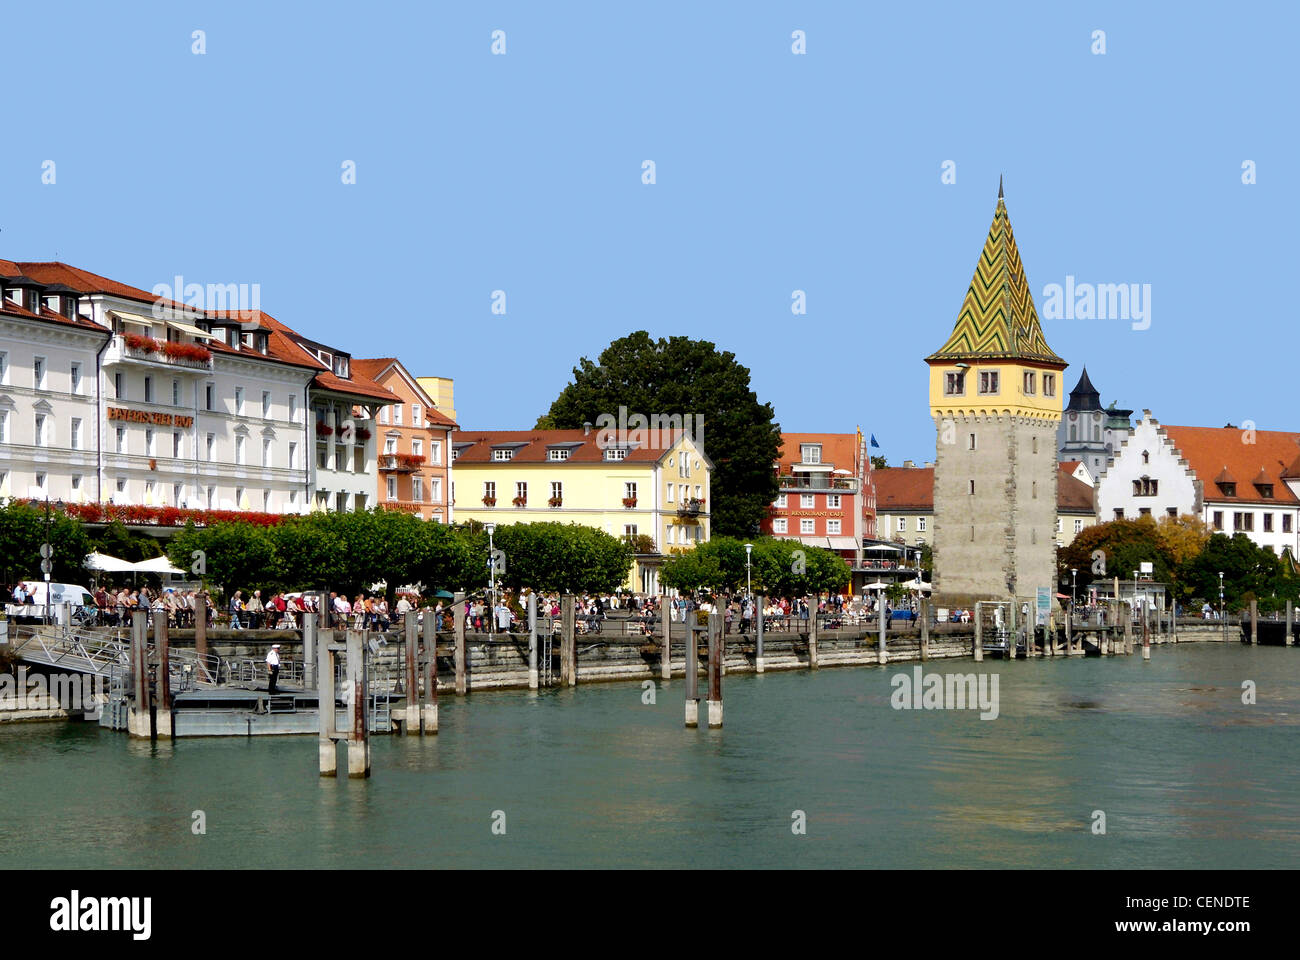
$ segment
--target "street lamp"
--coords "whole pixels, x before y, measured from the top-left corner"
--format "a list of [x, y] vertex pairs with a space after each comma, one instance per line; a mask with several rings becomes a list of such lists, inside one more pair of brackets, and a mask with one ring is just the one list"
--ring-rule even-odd
[[751, 558], [754, 545], [751, 543], [745, 543], [744, 546], [746, 553], [747, 592], [747, 599], [752, 598], [751, 581]]
[[1227, 635], [1226, 612], [1224, 586], [1224, 572], [1221, 571], [1218, 573], [1220, 584], [1219, 594], [1220, 598], [1220, 617], [1223, 624], [1223, 633], [1225, 640]]
[[1077, 601], [1077, 568], [1071, 568], [1072, 582], [1072, 593], [1071, 598], [1072, 610]]
[[495, 523], [485, 523], [485, 529], [489, 537], [489, 556], [488, 560], [489, 572], [489, 579], [488, 590], [490, 607], [489, 626], [490, 635], [495, 634], [495, 622], [496, 618], [495, 603], [495, 555], [493, 538], [495, 527]]

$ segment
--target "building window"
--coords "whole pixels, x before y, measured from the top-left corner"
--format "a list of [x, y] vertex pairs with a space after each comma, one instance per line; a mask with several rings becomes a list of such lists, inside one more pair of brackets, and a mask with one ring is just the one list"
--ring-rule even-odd
[[242, 436], [236, 436], [236, 465], [244, 465], [246, 456], [246, 438]]
[[1282, 532], [1287, 533], [1291, 532], [1292, 528], [1292, 514], [1283, 513], [1281, 519], [1281, 528]]
[[152, 376], [144, 376], [144, 402], [149, 403], [155, 402], [152, 388]]
[[1037, 482], [1032, 480], [1031, 485], [1031, 497], [1036, 499], [1037, 495]]
[[430, 463], [436, 465], [441, 464], [442, 459], [441, 455], [442, 441], [432, 440], [430, 444]]
[[1142, 461], [1144, 465], [1149, 464], [1149, 451], [1144, 450], [1142, 453]]
[[1081, 532], [1084, 528], [1084, 519], [1074, 519], [1074, 533], [1077, 534]]
[[[430, 478], [430, 499], [432, 503], [442, 503], [441, 478]], [[438, 519], [437, 514], [434, 519]]]
[[670, 503], [674, 501], [674, 483], [668, 483], [667, 486], [666, 498], [666, 502]]
[[1026, 371], [1023, 376], [1024, 382], [1024, 393], [1027, 395], [1034, 395], [1036, 392], [1036, 376], [1034, 372], [1030, 371]]
[[1226, 497], [1236, 497], [1236, 482], [1222, 482], [1218, 484], [1220, 488], [1222, 495]]
[[1263, 532], [1273, 532], [1273, 513], [1264, 513], [1262, 516], [1262, 528]]
[[385, 455], [389, 455], [397, 453], [397, 437], [385, 437], [384, 449], [383, 451]]
[[971, 432], [968, 436], [968, 450], [975, 451], [977, 448], [976, 434]]
[[81, 435], [82, 423], [82, 418], [72, 418], [70, 426], [70, 445], [73, 450], [80, 450], [82, 447], [82, 439]]
[[801, 444], [800, 448], [801, 454], [801, 462], [805, 464], [821, 464], [821, 444]]
[[423, 442], [421, 438], [412, 438], [411, 445], [412, 449], [411, 451], [413, 455], [418, 457], [423, 455]]
[[1043, 392], [1043, 396], [1052, 397], [1056, 395], [1055, 386], [1055, 374], [1044, 373], [1042, 378]]
[[119, 477], [116, 480], [115, 487], [116, 493], [122, 495], [121, 499], [124, 500], [127, 493], [127, 482], [125, 478]]
[[827, 508], [841, 508], [841, 495], [837, 494], [827, 494]]
[[211, 463], [214, 459], [215, 435], [209, 432], [206, 436], [206, 442], [205, 446], [206, 460]]
[[423, 479], [418, 476], [412, 476], [412, 500], [415, 502], [423, 502], [424, 498], [423, 491]]
[[927, 519], [923, 517], [917, 517], [917, 532], [926, 532], [927, 528]]
[[1145, 476], [1132, 481], [1133, 487], [1133, 496], [1149, 497], [1158, 495], [1158, 481]]
[[[776, 502], [776, 507], [779, 509], [787, 509], [787, 494], [778, 494]], [[670, 492], [671, 490], [671, 484], [670, 486]]]
[[906, 517], [899, 517], [897, 520], [897, 532], [902, 533], [906, 532], [907, 526], [907, 522]]
[[272, 441], [268, 438], [263, 438], [262, 451], [262, 465], [265, 467], [272, 467]]
[[800, 507], [803, 509], [812, 509], [815, 505], [815, 495], [811, 494], [800, 494]]
[[423, 411], [421, 405], [415, 404], [412, 407], [412, 426], [417, 427], [423, 427]]
[[288, 394], [288, 416], [290, 422], [297, 422], [297, 413], [296, 396], [293, 394]]
[[34, 388], [39, 390], [45, 388], [46, 372], [46, 361], [44, 357], [34, 357], [33, 362], [33, 384]]
[[827, 535], [839, 535], [841, 532], [841, 520], [837, 519], [827, 519]]
[[210, 486], [206, 488], [205, 496], [206, 500], [206, 508], [211, 511], [213, 508], [215, 493], [215, 488]]
[[115, 452], [122, 454], [126, 453], [126, 433], [125, 428], [117, 427], [115, 433]]
[[396, 427], [402, 425], [402, 404], [393, 405], [393, 422]]
[[947, 372], [945, 376], [945, 395], [950, 396], [959, 396], [964, 395], [964, 371], [959, 371], [955, 372]]
[[172, 457], [178, 459], [182, 457], [182, 433], [179, 431], [173, 431], [173, 450]]
[[392, 476], [386, 477], [386, 485], [387, 499], [394, 502], [397, 498], [397, 485], [396, 478]]
[[508, 461], [513, 457], [513, 450], [509, 449], [494, 449], [492, 452], [492, 459], [497, 462]]
[[8, 373], [7, 352], [0, 351], [0, 384], [8, 384]]
[[788, 533], [788, 520], [785, 518], [777, 518], [773, 520], [773, 533], [785, 534]]
[[972, 478], [968, 482], [968, 495], [975, 495], [975, 482]]
[[270, 490], [264, 490], [262, 495], [263, 505], [263, 513], [270, 513]]
[[214, 408], [214, 399], [215, 385], [211, 383], [205, 384], [205, 409], [211, 412]]
[[[623, 447], [610, 447], [605, 450], [605, 460], [610, 461], [621, 461], [626, 459], [627, 453], [627, 448]], [[565, 450], [562, 457], [556, 459], [567, 459], [569, 451]]]
[[979, 381], [979, 393], [983, 395], [991, 395], [999, 393], [999, 371], [981, 371]]
[[811, 519], [800, 519], [800, 534], [815, 534], [815, 520]]
[[82, 368], [80, 363], [75, 362], [70, 365], [70, 392], [74, 394], [80, 394], [82, 386]]
[[624, 499], [636, 500], [638, 496], [638, 486], [636, 482], [624, 482]]
[[1257, 488], [1259, 491], [1261, 498], [1272, 499], [1274, 495], [1274, 485], [1270, 483], [1268, 484], [1257, 484]]
[[245, 509], [244, 503], [245, 499], [245, 488], [241, 487], [237, 487], [235, 491], [235, 508], [241, 510]]
[[1233, 512], [1233, 528], [1235, 532], [1249, 532], [1253, 531], [1253, 513], [1249, 512]]
[[1218, 531], [1222, 531], [1224, 527], [1223, 511], [1213, 511], [1212, 525], [1214, 530]]
[[234, 393], [235, 397], [234, 406], [234, 414], [241, 417], [244, 413], [244, 387], [236, 387]]
[[494, 501], [496, 497], [496, 485], [494, 481], [485, 481], [483, 485], [484, 494], [483, 492], [484, 501]]
[[269, 419], [271, 415], [271, 391], [262, 391], [262, 417], [265, 419]]
[[550, 482], [550, 499], [557, 504], [562, 502], [563, 493], [562, 482]]
[[1038, 454], [1038, 438], [1035, 436], [1031, 438], [1031, 454]]

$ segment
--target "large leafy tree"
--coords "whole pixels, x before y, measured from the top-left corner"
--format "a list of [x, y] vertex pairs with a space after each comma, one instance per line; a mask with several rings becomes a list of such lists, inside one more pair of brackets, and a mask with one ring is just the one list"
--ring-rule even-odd
[[[504, 572], [498, 571], [502, 584], [516, 590], [526, 586], [538, 590], [576, 593], [614, 590], [625, 582], [632, 559], [632, 550], [625, 541], [593, 527], [553, 522], [513, 524], [497, 527], [492, 543], [504, 554]], [[475, 555], [481, 559], [482, 580], [486, 583], [487, 565], [487, 536], [476, 535]]]
[[1175, 563], [1174, 556], [1156, 524], [1149, 516], [1136, 520], [1115, 520], [1088, 527], [1075, 537], [1071, 544], [1058, 552], [1058, 571], [1061, 584], [1068, 587], [1072, 582], [1070, 569], [1077, 569], [1077, 584], [1081, 591], [1095, 580], [1106, 581], [1116, 577], [1122, 580], [1131, 579], [1143, 562], [1152, 562], [1154, 580], [1167, 583], [1174, 579]]
[[612, 342], [594, 362], [583, 356], [569, 383], [537, 423], [537, 428], [581, 428], [585, 421], [596, 424], [602, 413], [617, 418], [620, 406], [627, 407], [628, 415], [704, 417], [704, 451], [715, 466], [711, 481], [713, 503], [709, 505], [714, 533], [744, 537], [756, 534], [765, 510], [779, 492], [772, 464], [779, 458], [780, 430], [770, 404], [760, 403], [750, 386], [750, 372], [728, 351], [720, 351], [712, 342], [679, 336], [654, 340], [643, 330]]
[[275, 580], [278, 572], [275, 544], [266, 528], [245, 522], [220, 523], [199, 529], [191, 521], [186, 528], [175, 535], [168, 546], [168, 557], [174, 565], [184, 570], [197, 571], [204, 581], [218, 585], [226, 597], [236, 589], [267, 584]]
[[[851, 575], [848, 566], [843, 559], [829, 550], [803, 545], [791, 539], [764, 537], [754, 539], [748, 576], [754, 591], [776, 596], [796, 597], [840, 590], [848, 583]], [[667, 586], [688, 591], [704, 587], [716, 590], [736, 591], [745, 588], [747, 575], [745, 546], [740, 540], [727, 537], [716, 537], [686, 552], [672, 556], [664, 564], [660, 578]]]
[[92, 547], [81, 522], [55, 509], [50, 510], [48, 528], [45, 508], [12, 499], [0, 511], [0, 568], [5, 584], [23, 580], [42, 580], [40, 548], [47, 538], [53, 549], [51, 579], [55, 582], [81, 583], [87, 576], [82, 564]]

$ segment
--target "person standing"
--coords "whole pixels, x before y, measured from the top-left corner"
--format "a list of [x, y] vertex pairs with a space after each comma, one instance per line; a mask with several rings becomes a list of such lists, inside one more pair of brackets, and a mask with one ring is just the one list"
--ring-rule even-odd
[[280, 666], [280, 655], [279, 657], [280, 644], [277, 643], [272, 645], [267, 655], [266, 660], [269, 676], [268, 694], [277, 694], [277, 683]]

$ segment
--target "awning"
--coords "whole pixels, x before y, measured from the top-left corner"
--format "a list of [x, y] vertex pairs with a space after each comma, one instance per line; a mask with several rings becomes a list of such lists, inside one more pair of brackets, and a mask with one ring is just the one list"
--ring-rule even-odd
[[857, 540], [853, 537], [849, 536], [828, 536], [826, 539], [828, 543], [829, 549], [839, 551], [856, 551], [858, 544]]
[[216, 339], [215, 336], [193, 325], [174, 319], [170, 319], [165, 322], [172, 328], [191, 335], [197, 338], [211, 340]]
[[154, 319], [140, 315], [117, 310], [113, 310], [109, 313], [125, 323], [129, 323], [150, 328], [151, 329], [155, 323]]

